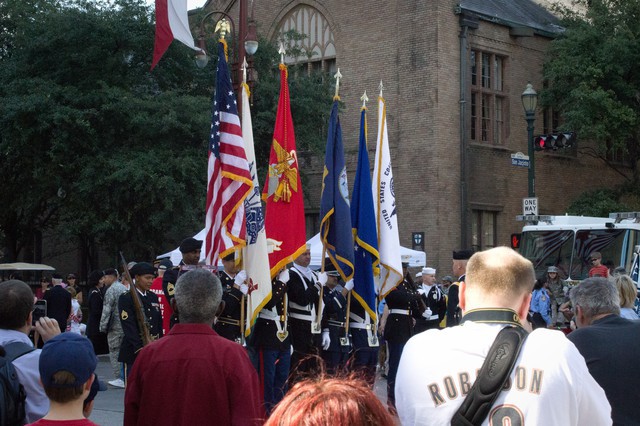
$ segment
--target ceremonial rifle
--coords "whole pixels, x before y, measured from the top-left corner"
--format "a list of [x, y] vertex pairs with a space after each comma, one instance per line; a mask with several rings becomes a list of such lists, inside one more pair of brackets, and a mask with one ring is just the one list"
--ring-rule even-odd
[[136, 320], [139, 329], [143, 347], [149, 344], [153, 340], [149, 332], [149, 328], [147, 324], [146, 317], [140, 300], [140, 296], [137, 291], [133, 280], [127, 266], [128, 265], [121, 251], [120, 254], [123, 267], [123, 273], [130, 283], [130, 293], [132, 297], [135, 312]]

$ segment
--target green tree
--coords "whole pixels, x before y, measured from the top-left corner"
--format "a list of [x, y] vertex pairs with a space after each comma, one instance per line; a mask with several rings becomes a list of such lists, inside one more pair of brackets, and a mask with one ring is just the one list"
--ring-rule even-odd
[[[576, 4], [583, 7], [586, 12], [580, 13], [564, 8], [557, 9], [563, 15], [562, 25], [567, 29], [562, 35], [552, 42], [544, 66], [544, 76], [549, 86], [542, 92], [542, 104], [560, 112], [563, 120], [562, 129], [577, 131], [580, 141], [594, 141], [591, 146], [580, 143], [579, 152], [599, 158], [623, 176], [636, 188], [640, 182], [638, 163], [640, 155], [640, 72], [637, 65], [640, 61], [640, 0], [576, 0]], [[608, 160], [620, 156], [628, 163], [629, 168], [620, 167], [618, 163]]]
[[604, 189], [590, 191], [586, 192], [576, 199], [568, 208], [567, 213], [571, 215], [578, 215], [596, 217], [608, 217], [609, 213], [616, 212], [630, 211], [627, 205], [619, 201], [620, 192]]
[[[212, 77], [195, 68], [185, 48], [174, 43], [155, 70], [149, 72], [154, 33], [151, 13], [141, 0], [126, 0], [112, 2], [43, 0], [28, 2], [10, 0], [0, 5], [0, 19], [10, 31], [2, 40], [3, 51], [0, 60], [0, 195], [5, 207], [0, 210], [0, 228], [3, 232], [9, 258], [14, 260], [35, 233], [54, 228], [59, 235], [81, 243], [88, 248], [98, 245], [109, 252], [125, 248], [133, 258], [150, 258], [174, 235], [174, 241], [184, 235], [185, 229], [196, 229], [203, 220], [206, 173], [206, 142], [208, 134]], [[88, 267], [97, 267], [97, 259], [88, 259]], [[46, 8], [48, 13], [33, 13]]]
[[[210, 101], [214, 85], [214, 63], [201, 70], [193, 65], [194, 52], [175, 41], [153, 71], [149, 71], [154, 34], [153, 13], [142, 0], [6, 0], [0, 3], [0, 200], [0, 239], [6, 249], [5, 257], [12, 261], [40, 235], [48, 229], [59, 237], [77, 243], [85, 253], [84, 269], [103, 266], [95, 256], [99, 248], [113, 254], [120, 248], [132, 259], [147, 259], [174, 246], [182, 238], [200, 228], [204, 222]], [[326, 137], [325, 128], [331, 101], [330, 81], [319, 74], [308, 75], [301, 65], [289, 67], [292, 107], [299, 151], [321, 152]], [[258, 163], [266, 167], [273, 129], [279, 88], [278, 55], [274, 44], [263, 40], [256, 61], [255, 104], [253, 108]]]

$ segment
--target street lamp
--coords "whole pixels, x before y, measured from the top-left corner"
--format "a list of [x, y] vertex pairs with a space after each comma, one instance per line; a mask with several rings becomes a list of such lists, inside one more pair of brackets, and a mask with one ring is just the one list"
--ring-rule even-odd
[[537, 93], [532, 87], [531, 83], [528, 83], [524, 92], [522, 93], [521, 98], [525, 114], [525, 118], [527, 122], [528, 140], [528, 154], [529, 158], [528, 179], [528, 195], [530, 198], [535, 197], [535, 169], [533, 135], [534, 129], [535, 115], [538, 98]]
[[198, 67], [203, 68], [207, 65], [209, 58], [206, 52], [205, 35], [205, 22], [211, 17], [215, 15], [220, 15], [223, 17], [217, 21], [214, 32], [220, 32], [220, 37], [223, 39], [228, 32], [233, 39], [234, 43], [233, 53], [235, 58], [231, 66], [235, 75], [234, 82], [234, 87], [236, 91], [243, 80], [243, 65], [247, 56], [247, 81], [251, 94], [253, 91], [253, 80], [252, 76], [253, 60], [252, 56], [256, 53], [258, 46], [256, 23], [253, 17], [253, 6], [251, 13], [251, 18], [247, 19], [247, 0], [240, 0], [240, 22], [239, 33], [236, 34], [235, 25], [233, 20], [229, 14], [221, 11], [212, 11], [207, 14], [201, 19], [198, 40], [198, 44], [201, 50], [196, 56], [195, 61]]

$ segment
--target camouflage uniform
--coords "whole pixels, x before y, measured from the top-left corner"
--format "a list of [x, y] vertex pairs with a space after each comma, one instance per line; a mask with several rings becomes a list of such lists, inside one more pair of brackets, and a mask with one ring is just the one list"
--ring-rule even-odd
[[551, 296], [551, 312], [552, 310], [551, 323], [553, 325], [559, 324], [564, 326], [564, 318], [560, 312], [559, 316], [559, 308], [562, 304], [566, 302], [565, 291], [564, 286], [564, 282], [558, 278], [559, 279], [553, 280], [548, 280], [547, 284], [549, 292]]
[[124, 334], [119, 316], [118, 305], [118, 301], [120, 296], [128, 290], [121, 282], [117, 281], [112, 284], [107, 290], [105, 295], [102, 315], [100, 323], [100, 330], [107, 333], [108, 344], [109, 348], [109, 356], [115, 378], [122, 378], [121, 367], [118, 357]]

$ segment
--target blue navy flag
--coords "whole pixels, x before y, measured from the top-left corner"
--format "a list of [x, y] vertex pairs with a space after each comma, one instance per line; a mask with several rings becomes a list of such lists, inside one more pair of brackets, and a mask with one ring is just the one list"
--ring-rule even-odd
[[336, 267], [345, 282], [353, 278], [353, 266], [354, 260], [353, 240], [346, 169], [344, 159], [341, 128], [338, 113], [338, 101], [334, 100], [331, 112], [326, 150], [320, 211], [320, 237], [328, 255]]
[[372, 182], [370, 174], [370, 166], [367, 149], [366, 128], [366, 108], [363, 107], [361, 113], [360, 134], [358, 160], [351, 202], [351, 217], [354, 239], [354, 286], [353, 293], [356, 298], [374, 320], [377, 318], [375, 286], [374, 275], [379, 275], [379, 260], [378, 243], [372, 191], [371, 193]]

